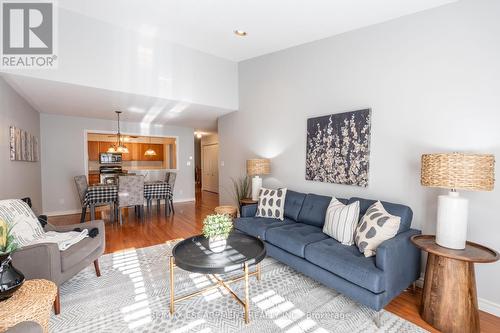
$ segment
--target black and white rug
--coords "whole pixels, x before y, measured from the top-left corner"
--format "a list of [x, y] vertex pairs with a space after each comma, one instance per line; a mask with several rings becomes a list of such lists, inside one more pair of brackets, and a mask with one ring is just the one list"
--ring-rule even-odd
[[[261, 332], [315, 332], [427, 332], [421, 328], [391, 313], [383, 311], [381, 318], [381, 328], [377, 328], [374, 321], [375, 312], [320, 284], [271, 258], [266, 258], [262, 264], [262, 281], [256, 281], [255, 277], [250, 277], [251, 321], [247, 326], [243, 319], [243, 308], [224, 290], [215, 289], [200, 296], [176, 303], [176, 313], [172, 317], [168, 310], [169, 291], [168, 274], [168, 258], [174, 243], [165, 244], [104, 255], [100, 260], [102, 276], [98, 279], [92, 266], [84, 270], [61, 287], [61, 315], [51, 317], [50, 332], [167, 332], [174, 333], [197, 332]], [[192, 273], [176, 268], [175, 279], [176, 295], [188, 293], [211, 284], [210, 278], [204, 275]], [[236, 293], [242, 296], [243, 282], [231, 284]]]

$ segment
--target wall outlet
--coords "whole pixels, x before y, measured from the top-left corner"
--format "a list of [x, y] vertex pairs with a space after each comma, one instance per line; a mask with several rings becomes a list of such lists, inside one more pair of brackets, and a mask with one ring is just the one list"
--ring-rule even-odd
[[225, 164], [224, 161], [221, 161], [220, 163], [221, 167], [224, 167]]
[[191, 166], [191, 162], [189, 160], [187, 163], [187, 166]]

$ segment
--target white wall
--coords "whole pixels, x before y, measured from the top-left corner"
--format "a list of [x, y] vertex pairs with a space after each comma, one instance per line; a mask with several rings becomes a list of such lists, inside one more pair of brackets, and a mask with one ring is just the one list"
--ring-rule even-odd
[[10, 161], [10, 126], [15, 126], [25, 130], [34, 135], [40, 139], [40, 119], [39, 114], [0, 77], [0, 199], [9, 199], [16, 198], [31, 197], [35, 212], [41, 213], [42, 204], [41, 185], [41, 162]]
[[[500, 19], [500, 1], [491, 0], [460, 2], [246, 61], [239, 64], [240, 110], [219, 119], [220, 160], [226, 164], [221, 169], [221, 202], [230, 202], [230, 178], [245, 174], [245, 159], [259, 156], [272, 159], [272, 174], [264, 180], [264, 186], [286, 186], [295, 190], [344, 197], [359, 196], [408, 204], [414, 211], [413, 227], [423, 229], [425, 233], [434, 233], [437, 195], [443, 191], [422, 187], [419, 182], [421, 153], [467, 151], [494, 153], [500, 159]], [[369, 186], [365, 188], [305, 181], [306, 120], [310, 117], [361, 109], [372, 107], [372, 129]], [[497, 207], [500, 200], [500, 183], [493, 192], [463, 193], [470, 200], [469, 239], [500, 250], [500, 224]], [[482, 308], [500, 315], [500, 263], [476, 265], [478, 290]]]
[[[42, 140], [41, 149], [43, 158], [42, 163], [42, 177], [43, 211], [48, 214], [56, 214], [79, 211], [81, 208], [73, 179], [74, 176], [85, 174], [86, 148], [85, 131], [116, 131], [116, 121], [86, 118], [41, 114], [40, 119], [41, 134]], [[170, 136], [178, 137], [177, 149], [178, 153], [178, 172], [174, 194], [174, 200], [179, 201], [194, 200], [194, 172], [193, 161], [188, 158], [194, 155], [194, 130], [190, 128], [168, 126], [147, 128], [138, 123], [132, 123], [122, 122], [121, 127], [122, 133], [131, 134]], [[191, 162], [188, 167], [187, 162]]]
[[163, 98], [235, 110], [238, 106], [237, 63], [162, 40], [148, 37], [95, 19], [60, 8], [58, 8], [58, 19], [59, 23], [56, 27], [58, 36], [58, 68], [37, 70], [11, 70], [7, 72], [51, 80], [110, 90]]

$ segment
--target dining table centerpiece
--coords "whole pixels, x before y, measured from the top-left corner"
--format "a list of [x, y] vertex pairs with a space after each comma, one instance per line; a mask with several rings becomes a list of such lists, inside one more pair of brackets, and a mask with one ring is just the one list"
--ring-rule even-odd
[[233, 228], [233, 224], [232, 220], [230, 216], [226, 214], [213, 214], [206, 217], [203, 222], [203, 233], [204, 237], [208, 239], [209, 243], [209, 248], [212, 252], [217, 253], [224, 251], [226, 247], [228, 237], [230, 233]]

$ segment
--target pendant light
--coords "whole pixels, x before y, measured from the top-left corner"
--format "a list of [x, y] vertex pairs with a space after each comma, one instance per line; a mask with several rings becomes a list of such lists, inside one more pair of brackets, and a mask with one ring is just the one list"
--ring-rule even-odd
[[129, 151], [127, 147], [123, 144], [120, 131], [120, 117], [121, 111], [114, 111], [117, 115], [118, 128], [117, 137], [117, 143], [111, 146], [107, 151], [109, 153], [120, 153], [125, 154], [129, 153]]
[[[157, 155], [155, 151], [155, 150], [152, 149], [151, 146], [149, 146], [149, 148], [145, 151], [144, 155], [147, 156], [155, 156]], [[149, 145], [152, 145], [151, 144], [151, 137], [149, 137]]]

